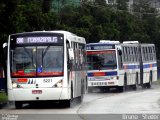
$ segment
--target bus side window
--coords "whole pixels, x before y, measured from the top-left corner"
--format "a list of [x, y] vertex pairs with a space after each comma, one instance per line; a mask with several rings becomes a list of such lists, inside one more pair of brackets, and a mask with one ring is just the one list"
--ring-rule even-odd
[[147, 59], [145, 58], [147, 58], [146, 53], [147, 55], [146, 51], [146, 47], [144, 47], [144, 61], [146, 62]]
[[156, 60], [156, 54], [155, 45], [153, 48], [153, 52], [154, 60]]
[[147, 61], [150, 61], [149, 55], [149, 51], [148, 47], [146, 47], [147, 57]]
[[119, 69], [122, 69], [123, 67], [122, 56], [123, 52], [120, 50], [118, 50], [118, 59]]
[[142, 52], [143, 62], [145, 62], [145, 50], [143, 46], [142, 48]]
[[129, 50], [127, 46], [126, 48], [126, 52], [127, 58], [127, 62], [129, 62], [129, 58], [130, 58], [129, 54]]
[[122, 51], [123, 49], [122, 53], [123, 61], [126, 62], [126, 58], [125, 51], [125, 47], [122, 47]]
[[134, 55], [134, 50], [132, 46], [131, 48], [131, 53], [132, 61], [133, 63], [135, 58]]
[[67, 53], [67, 67], [69, 70], [71, 66], [71, 62], [69, 56], [69, 51], [70, 45], [68, 39], [66, 43]]
[[131, 56], [131, 51], [129, 46], [128, 48], [129, 60], [130, 63], [132, 59]]
[[125, 62], [124, 51], [124, 47], [122, 47], [122, 53], [123, 53], [122, 57], [124, 62]]
[[136, 47], [136, 52], [137, 58], [137, 62], [139, 62], [140, 58], [140, 57], [139, 53], [140, 55], [139, 51], [139, 47]]
[[150, 61], [152, 61], [152, 56], [151, 47], [149, 47], [149, 51]]
[[122, 63], [123, 51], [123, 46], [121, 49], [117, 48], [117, 60], [116, 60], [118, 65], [117, 65], [119, 69], [122, 69]]
[[135, 62], [137, 62], [137, 58], [136, 51], [136, 47], [134, 47], [134, 52]]

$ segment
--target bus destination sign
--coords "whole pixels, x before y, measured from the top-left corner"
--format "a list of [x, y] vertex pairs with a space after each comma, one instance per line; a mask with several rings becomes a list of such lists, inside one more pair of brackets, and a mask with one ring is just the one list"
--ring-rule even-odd
[[41, 36], [39, 37], [20, 37], [16, 38], [16, 44], [31, 44], [46, 43], [62, 43], [63, 39], [63, 37], [58, 37], [54, 36], [50, 37], [50, 36], [45, 37], [47, 36], [43, 37], [45, 36]]
[[106, 44], [104, 45], [87, 45], [86, 49], [89, 50], [100, 50], [111, 49], [115, 49], [115, 45], [111, 44]]

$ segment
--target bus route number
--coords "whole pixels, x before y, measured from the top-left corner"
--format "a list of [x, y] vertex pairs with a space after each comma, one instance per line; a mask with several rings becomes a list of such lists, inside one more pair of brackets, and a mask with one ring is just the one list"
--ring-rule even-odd
[[43, 79], [43, 82], [46, 83], [51, 83], [52, 81], [52, 79]]

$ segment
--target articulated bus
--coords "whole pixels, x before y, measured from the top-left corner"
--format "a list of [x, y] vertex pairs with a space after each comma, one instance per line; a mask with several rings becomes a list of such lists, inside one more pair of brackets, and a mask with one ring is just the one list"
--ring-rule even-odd
[[74, 34], [66, 31], [37, 31], [33, 32], [28, 32], [13, 34], [9, 35], [7, 46], [7, 81], [8, 97], [9, 101], [15, 101], [15, 107], [18, 109], [22, 108], [24, 103], [31, 103], [35, 101], [52, 101], [62, 103], [69, 107], [72, 99], [78, 97], [83, 98], [83, 94], [84, 94], [87, 88], [87, 79], [85, 51], [86, 43], [85, 39]]
[[88, 91], [91, 92], [93, 87], [98, 87], [102, 90], [106, 89], [107, 91], [111, 88], [117, 88], [117, 90], [121, 92], [125, 91], [128, 87], [132, 87], [135, 91], [138, 85], [143, 87], [144, 88], [150, 88], [152, 84], [152, 82], [157, 80], [157, 65], [156, 56], [155, 45], [153, 44], [141, 44], [137, 41], [128, 41], [121, 43], [118, 41], [101, 40], [100, 42], [87, 44], [86, 51], [87, 55], [88, 75]]

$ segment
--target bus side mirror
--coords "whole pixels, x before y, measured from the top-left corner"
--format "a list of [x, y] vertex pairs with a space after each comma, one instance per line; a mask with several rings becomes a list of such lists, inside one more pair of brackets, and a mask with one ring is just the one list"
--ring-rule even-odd
[[5, 48], [9, 45], [7, 43], [3, 43], [3, 48]]
[[70, 48], [69, 51], [69, 59], [72, 60], [74, 59], [74, 53], [73, 48]]
[[3, 43], [3, 52], [5, 60], [7, 59], [7, 50], [8, 44], [7, 43]]

